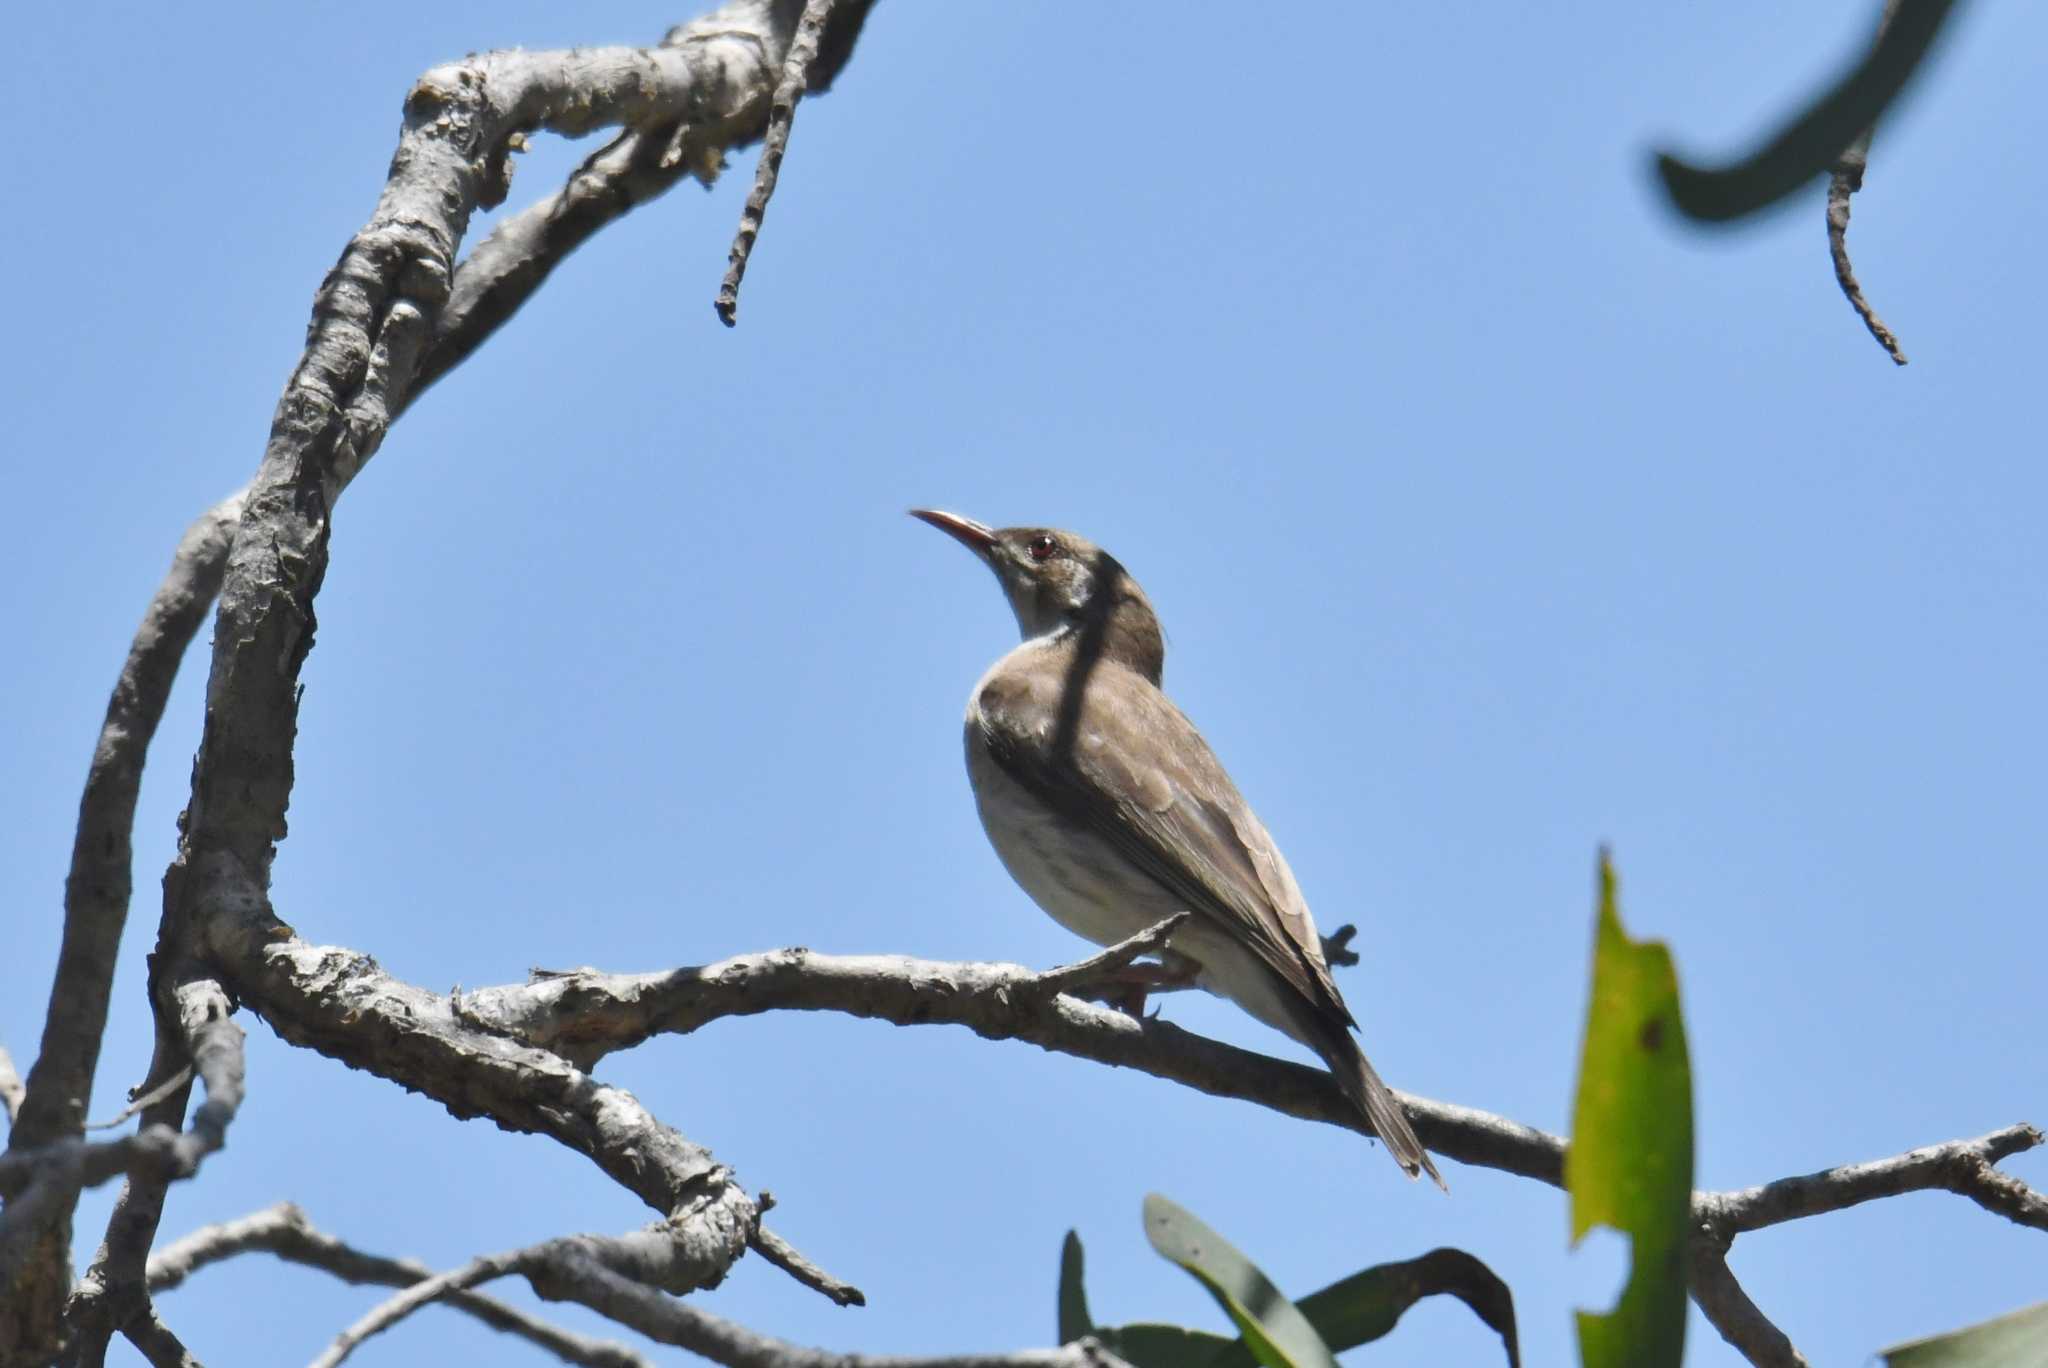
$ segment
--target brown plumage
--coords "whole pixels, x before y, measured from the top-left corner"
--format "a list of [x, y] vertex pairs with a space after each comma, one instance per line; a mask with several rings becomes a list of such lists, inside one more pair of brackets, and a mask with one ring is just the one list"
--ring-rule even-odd
[[1026, 640], [988, 671], [970, 697], [964, 731], [968, 769], [985, 829], [1011, 875], [1056, 921], [1098, 944], [1112, 944], [1184, 909], [1195, 917], [1174, 936], [1170, 953], [1196, 967], [1198, 983], [1313, 1048], [1405, 1171], [1442, 1180], [1405, 1116], [1356, 1043], [1350, 1013], [1328, 970], [1311, 914], [1282, 855], [1199, 733], [1161, 690], [1164, 640], [1149, 600], [1113, 557], [1075, 534], [1040, 528], [991, 529], [953, 514], [914, 509], [914, 515], [957, 538], [996, 572]]

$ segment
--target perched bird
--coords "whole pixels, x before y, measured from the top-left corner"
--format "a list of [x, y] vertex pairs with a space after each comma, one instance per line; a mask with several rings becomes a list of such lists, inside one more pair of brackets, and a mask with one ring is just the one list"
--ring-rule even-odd
[[1164, 636], [1143, 590], [1111, 555], [1073, 533], [1043, 528], [994, 529], [953, 513], [917, 508], [912, 515], [956, 538], [995, 572], [1025, 640], [988, 670], [970, 694], [965, 721], [966, 766], [986, 833], [1012, 878], [1055, 920], [1091, 942], [1112, 945], [1184, 910], [1193, 916], [1173, 934], [1165, 959], [1193, 974], [1193, 981], [1315, 1050], [1405, 1171], [1443, 1182], [1403, 1111], [1362, 1053], [1351, 1030], [1355, 1024], [1328, 970], [1317, 929], [1288, 865], [1199, 732], [1161, 690]]

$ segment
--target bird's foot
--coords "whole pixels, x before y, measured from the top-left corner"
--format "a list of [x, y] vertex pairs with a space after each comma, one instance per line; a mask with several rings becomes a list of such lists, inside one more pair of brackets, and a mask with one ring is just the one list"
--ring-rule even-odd
[[1138, 961], [1105, 975], [1099, 986], [1097, 996], [1106, 1004], [1138, 1020], [1144, 1020], [1147, 1000], [1152, 993], [1176, 991], [1192, 987], [1199, 973], [1199, 965], [1176, 956], [1177, 963]]

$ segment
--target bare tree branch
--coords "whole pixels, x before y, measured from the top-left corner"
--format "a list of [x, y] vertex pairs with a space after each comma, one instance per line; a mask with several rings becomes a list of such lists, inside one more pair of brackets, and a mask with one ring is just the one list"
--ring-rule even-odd
[[[1851, 197], [1862, 187], [1875, 126], [1866, 127], [1837, 160], [1832, 168], [1826, 200], [1826, 225], [1831, 258], [1838, 285], [1865, 326], [1898, 366], [1908, 362], [1895, 336], [1866, 300], [1850, 260], [1846, 239], [1851, 211]], [[1885, 0], [1874, 41], [1879, 43], [1897, 15], [1900, 0]]]
[[[1326, 1073], [1207, 1040], [1155, 1019], [1141, 1021], [1054, 990], [1049, 985], [1078, 988], [1139, 953], [1171, 927], [1157, 927], [1077, 965], [1038, 973], [1016, 965], [936, 962], [897, 956], [825, 956], [798, 949], [739, 956], [708, 966], [647, 975], [606, 975], [590, 970], [462, 995], [455, 1009], [466, 1018], [589, 1063], [659, 1033], [687, 1033], [720, 1018], [777, 1010], [829, 1010], [902, 1024], [962, 1024], [989, 1038], [1025, 1040], [1051, 1050], [1132, 1068], [1219, 1095], [1238, 1097], [1278, 1111], [1367, 1132]], [[1725, 1261], [1736, 1234], [1909, 1191], [1951, 1190], [2017, 1222], [2048, 1231], [2048, 1199], [1994, 1165], [2044, 1142], [2040, 1130], [2022, 1123], [1987, 1135], [1733, 1192], [1701, 1192], [1694, 1195], [1693, 1296], [1716, 1329], [1758, 1364], [1801, 1364], [1797, 1351], [1744, 1293]], [[1561, 1185], [1564, 1141], [1497, 1116], [1402, 1094], [1401, 1100], [1429, 1148], [1456, 1159]]]
[[1696, 1238], [1691, 1242], [1689, 1283], [1692, 1298], [1715, 1329], [1756, 1368], [1807, 1368], [1808, 1361], [1796, 1350], [1789, 1338], [1758, 1309], [1737, 1281], [1726, 1259], [1725, 1246], [1717, 1248], [1711, 1240]]
[[1129, 1368], [1125, 1362], [1089, 1338], [1055, 1349], [928, 1357], [845, 1354], [806, 1347], [762, 1335], [683, 1302], [654, 1293], [594, 1261], [570, 1254], [526, 1274], [538, 1294], [549, 1299], [575, 1300], [659, 1342], [676, 1345], [729, 1368]]
[[[223, 1012], [218, 1018], [193, 1019], [191, 1030], [202, 1077], [208, 1082], [209, 1096], [191, 1130], [181, 1133], [174, 1124], [148, 1124], [134, 1135], [110, 1141], [62, 1140], [38, 1149], [12, 1149], [0, 1156], [0, 1193], [10, 1198], [0, 1213], [0, 1277], [11, 1273], [39, 1224], [60, 1208], [68, 1210], [80, 1190], [120, 1176], [162, 1184], [193, 1175], [204, 1157], [223, 1145], [226, 1125], [239, 1103], [241, 1084], [241, 1029], [225, 1018], [225, 1002], [212, 1005]], [[202, 1014], [208, 1007], [194, 1004]]]
[[[866, 1295], [857, 1287], [833, 1276], [818, 1266], [778, 1235], [763, 1226], [758, 1226], [749, 1247], [770, 1263], [786, 1272], [800, 1283], [817, 1291], [839, 1306], [866, 1306]], [[756, 1199], [757, 1210], [764, 1215], [776, 1205], [774, 1194], [763, 1190]]]
[[[102, 1242], [87, 1273], [72, 1294], [65, 1313], [71, 1336], [66, 1363], [98, 1363], [113, 1333], [124, 1330], [149, 1310], [145, 1263], [157, 1229], [169, 1183], [185, 1174], [145, 1170], [131, 1173], [112, 1213]], [[229, 1018], [233, 1006], [216, 982], [199, 977], [166, 988], [162, 995], [169, 1008], [158, 1016], [158, 1045], [150, 1077], [161, 1076], [187, 1061], [208, 1095], [179, 1138], [193, 1145], [195, 1160], [224, 1146], [226, 1131], [240, 1106], [244, 1081], [243, 1031]], [[192, 1087], [189, 1079], [143, 1112], [144, 1126], [178, 1127], [185, 1117]]]
[[728, 268], [715, 302], [716, 313], [729, 328], [736, 323], [737, 293], [769, 201], [773, 195], [793, 123], [795, 104], [804, 94], [823, 30], [836, 0], [806, 0], [792, 41], [783, 60], [771, 106], [755, 182], [746, 201], [730, 252]]
[[2039, 1128], [2022, 1123], [1976, 1138], [1924, 1147], [1884, 1159], [1833, 1168], [1734, 1191], [1702, 1195], [1695, 1203], [1696, 1215], [1715, 1237], [1726, 1237], [1914, 1191], [1944, 1190], [1968, 1197], [1990, 1211], [2032, 1228], [2048, 1231], [2048, 1198], [1992, 1167], [2004, 1159], [2042, 1145], [2044, 1138]]
[[1050, 1350], [934, 1357], [867, 1356], [812, 1349], [761, 1335], [669, 1296], [622, 1268], [606, 1248], [615, 1242], [590, 1235], [557, 1240], [478, 1259], [415, 1286], [380, 1305], [341, 1334], [311, 1368], [336, 1368], [365, 1340], [388, 1329], [431, 1300], [505, 1275], [523, 1275], [542, 1298], [578, 1302], [661, 1343], [677, 1345], [730, 1368], [1129, 1368], [1091, 1339]]
[[33, 1193], [39, 1187], [77, 1191], [135, 1173], [155, 1172], [183, 1178], [195, 1172], [205, 1147], [202, 1138], [162, 1125], [150, 1125], [132, 1135], [105, 1141], [66, 1140], [35, 1150], [14, 1151], [0, 1156], [0, 1189], [29, 1194], [18, 1198], [11, 1197], [0, 1215], [0, 1245], [12, 1239], [15, 1232], [30, 1221], [29, 1209], [39, 1200]]
[[174, 1091], [190, 1082], [193, 1076], [191, 1066], [187, 1064], [179, 1068], [160, 1084], [145, 1090], [139, 1089], [128, 1106], [108, 1120], [87, 1124], [86, 1131], [112, 1130], [152, 1106], [168, 1098]]
[[363, 1341], [396, 1325], [414, 1311], [437, 1300], [509, 1274], [537, 1275], [555, 1266], [579, 1268], [586, 1264], [603, 1268], [653, 1296], [695, 1290], [699, 1278], [684, 1245], [666, 1222], [621, 1236], [578, 1235], [554, 1239], [504, 1253], [476, 1258], [459, 1268], [420, 1280], [376, 1307], [343, 1332], [315, 1362], [316, 1368], [337, 1368]]
[[[295, 1204], [280, 1203], [234, 1221], [202, 1227], [150, 1256], [147, 1271], [148, 1288], [153, 1295], [175, 1288], [200, 1269], [244, 1253], [261, 1252], [328, 1273], [353, 1285], [407, 1287], [433, 1276], [432, 1270], [418, 1262], [369, 1254], [317, 1229]], [[471, 1315], [491, 1328], [523, 1338], [567, 1362], [593, 1368], [650, 1368], [649, 1360], [628, 1346], [566, 1331], [487, 1296], [461, 1290], [444, 1298], [447, 1304]]]
[[[166, 577], [144, 613], [109, 701], [83, 790], [65, 893], [64, 929], [39, 1053], [32, 1067], [26, 1097], [17, 1088], [10, 1103], [9, 1152], [38, 1149], [82, 1134], [96, 1074], [117, 958], [132, 891], [132, 832], [135, 807], [146, 754], [188, 645], [217, 593], [244, 493], [240, 490], [195, 520], [181, 539]], [[16, 1310], [0, 1328], [0, 1363], [53, 1343], [71, 1283], [71, 1217], [77, 1188], [56, 1189], [34, 1232], [21, 1236], [35, 1251], [19, 1263], [0, 1252], [0, 1300]]]
[[[542, 128], [574, 135], [608, 124], [673, 130], [685, 121], [704, 150], [757, 138], [797, 16], [773, 0], [733, 1], [673, 32], [661, 47], [483, 54], [430, 71], [413, 88], [390, 178], [369, 225], [355, 238], [317, 295], [306, 351], [278, 406], [264, 461], [247, 495], [223, 582], [208, 710], [178, 857], [165, 880], [165, 912], [153, 985], [194, 983], [204, 924], [219, 914], [266, 918], [269, 867], [289, 799], [299, 671], [314, 634], [312, 602], [324, 574], [329, 510], [409, 400], [448, 294], [456, 251], [474, 208], [503, 196], [509, 149]], [[90, 782], [78, 848], [117, 853], [121, 871], [92, 916], [70, 916], [45, 1053], [29, 1083], [28, 1126], [16, 1125], [9, 1146], [40, 1146], [81, 1126], [105, 1017], [105, 991], [129, 891], [125, 871], [135, 775], [161, 700], [139, 731], [114, 716], [124, 700], [118, 690], [108, 727], [117, 740], [111, 777], [129, 791], [125, 802], [96, 803]], [[30, 1312], [11, 1321], [4, 1349], [38, 1357], [53, 1343], [68, 1275], [68, 1202], [45, 1208], [40, 1239], [6, 1296]], [[146, 1249], [152, 1201], [129, 1204]], [[201, 585], [184, 605], [202, 615], [212, 588]], [[74, 992], [65, 975], [86, 980]]]
[[[610, 975], [584, 970], [532, 983], [460, 994], [452, 1010], [478, 1025], [559, 1053], [582, 1067], [658, 1033], [687, 1033], [714, 1020], [772, 1010], [826, 1010], [902, 1024], [962, 1024], [991, 1039], [1015, 1039], [1106, 1064], [1130, 1067], [1216, 1095], [1250, 1100], [1282, 1113], [1369, 1133], [1326, 1071], [1212, 1041], [1157, 1018], [1142, 1020], [1047, 988], [1068, 974], [1070, 966], [1040, 973], [1015, 964], [938, 962], [903, 956], [835, 956], [790, 949], [742, 955], [708, 966], [652, 974]], [[1441, 1154], [1558, 1185], [1562, 1180], [1562, 1139], [1485, 1112], [1403, 1095], [1404, 1104], [1424, 1141]]]
[[192, 1355], [151, 1306], [123, 1326], [123, 1333], [154, 1368], [201, 1368], [200, 1362]]

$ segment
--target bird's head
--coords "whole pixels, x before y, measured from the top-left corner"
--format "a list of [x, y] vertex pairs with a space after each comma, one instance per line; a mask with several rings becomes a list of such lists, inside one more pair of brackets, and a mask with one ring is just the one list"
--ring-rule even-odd
[[1163, 664], [1163, 637], [1146, 594], [1113, 556], [1078, 534], [1044, 527], [993, 528], [960, 515], [933, 509], [913, 509], [911, 515], [959, 540], [995, 573], [1026, 640], [1070, 630], [1098, 642], [1101, 653], [1158, 682]]

